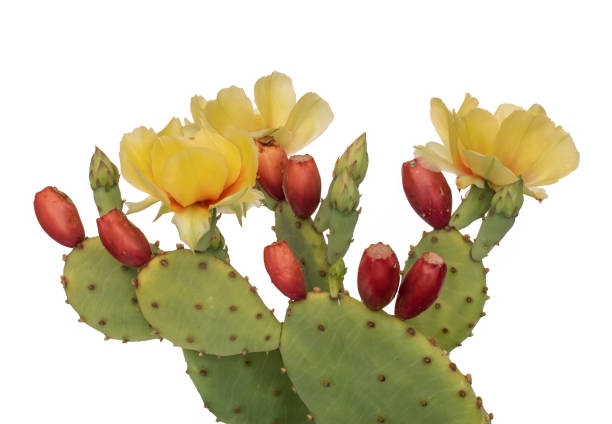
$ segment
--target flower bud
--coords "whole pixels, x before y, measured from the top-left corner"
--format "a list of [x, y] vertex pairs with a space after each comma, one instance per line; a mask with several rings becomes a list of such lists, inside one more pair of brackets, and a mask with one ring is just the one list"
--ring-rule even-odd
[[404, 320], [414, 318], [431, 306], [438, 297], [442, 288], [446, 274], [447, 267], [442, 257], [432, 252], [425, 252], [413, 265], [406, 274], [402, 283], [399, 289], [395, 307], [395, 315]]
[[92, 190], [93, 190], [94, 198], [100, 216], [104, 215], [113, 209], [121, 209], [123, 205], [123, 201], [121, 197], [121, 193], [118, 186], [120, 175], [118, 169], [102, 151], [97, 146], [91, 159], [90, 166], [89, 177]]
[[350, 176], [348, 171], [345, 170], [338, 176], [333, 181], [329, 191], [329, 199], [333, 208], [344, 213], [348, 213], [355, 210], [359, 203], [360, 195], [356, 184]]
[[264, 264], [273, 284], [286, 296], [293, 300], [299, 300], [306, 297], [306, 288], [303, 269], [286, 242], [285, 240], [280, 242], [276, 242], [264, 248]]
[[257, 180], [262, 189], [271, 197], [275, 200], [279, 201], [285, 199], [282, 186], [282, 174], [288, 160], [285, 152], [276, 142], [273, 137], [265, 137], [256, 141], [258, 152], [258, 163]]
[[398, 289], [400, 277], [400, 269], [398, 260], [391, 247], [382, 243], [377, 243], [369, 246], [363, 253], [359, 267], [357, 281], [359, 293], [364, 304], [371, 310], [379, 310], [389, 304], [395, 295]]
[[142, 265], [150, 259], [152, 253], [151, 248], [145, 236], [140, 229], [130, 222], [124, 213], [115, 208], [103, 216], [97, 219], [97, 223], [100, 239], [105, 248], [115, 259], [128, 266], [137, 267]]
[[364, 179], [367, 171], [369, 160], [367, 150], [366, 134], [364, 133], [354, 141], [338, 159], [335, 165], [334, 172], [334, 176], [338, 176], [347, 169], [351, 177], [358, 186]]
[[316, 210], [320, 200], [321, 194], [321, 178], [316, 164], [313, 158], [309, 155], [293, 155], [289, 160], [283, 174], [283, 189], [284, 195], [295, 215], [301, 218], [307, 218]]
[[442, 228], [448, 225], [451, 216], [452, 200], [452, 195], [450, 189], [446, 180], [442, 173], [429, 170], [420, 165], [418, 160], [414, 159], [402, 164], [402, 181], [405, 194], [410, 204], [418, 215], [435, 228]]
[[84, 228], [76, 207], [69, 197], [55, 187], [48, 186], [44, 189], [35, 195], [34, 204], [35, 213], [39, 223], [45, 232], [55, 241], [67, 247], [73, 247], [85, 239], [85, 235]]

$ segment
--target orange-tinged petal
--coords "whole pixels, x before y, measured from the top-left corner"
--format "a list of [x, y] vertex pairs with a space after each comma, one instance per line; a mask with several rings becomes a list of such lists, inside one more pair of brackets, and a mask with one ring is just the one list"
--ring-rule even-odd
[[254, 88], [255, 98], [255, 102], [261, 115], [263, 128], [277, 128], [285, 124], [293, 107], [296, 103], [296, 96], [291, 79], [287, 75], [277, 72], [261, 78], [257, 81]]
[[228, 175], [228, 170], [223, 156], [212, 150], [202, 147], [189, 147], [172, 156], [166, 161], [162, 174], [162, 186], [181, 206], [187, 207], [197, 202], [218, 199], [222, 192]]
[[222, 136], [212, 131], [203, 131], [198, 132], [194, 138], [195, 145], [208, 148], [217, 152], [222, 155], [226, 163], [228, 171], [228, 176], [224, 186], [226, 188], [235, 182], [240, 174], [242, 163], [239, 149], [231, 142]]
[[474, 108], [462, 118], [457, 118], [457, 134], [464, 148], [478, 152], [484, 155], [492, 155], [494, 152], [494, 146], [496, 135], [499, 129], [499, 125], [495, 117], [489, 112], [480, 108]]
[[315, 93], [307, 93], [300, 98], [291, 111], [284, 127], [284, 131], [279, 131], [277, 140], [283, 149], [289, 154], [295, 153], [321, 135], [327, 128], [332, 121], [334, 116], [328, 103]]
[[504, 165], [497, 157], [483, 155], [480, 153], [470, 150], [463, 150], [463, 156], [466, 163], [472, 171], [475, 174], [491, 182], [496, 185], [503, 186], [515, 182], [518, 178], [513, 172], [506, 167]]
[[184, 137], [178, 136], [169, 136], [167, 137], [161, 137], [154, 143], [151, 154], [153, 176], [154, 180], [158, 186], [162, 186], [163, 170], [168, 159], [181, 151], [194, 146], [193, 142]]

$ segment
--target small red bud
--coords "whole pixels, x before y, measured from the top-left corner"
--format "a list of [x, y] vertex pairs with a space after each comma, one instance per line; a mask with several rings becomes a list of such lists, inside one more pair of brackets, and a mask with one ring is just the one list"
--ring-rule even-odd
[[432, 252], [426, 252], [416, 261], [407, 273], [400, 287], [395, 307], [395, 315], [404, 320], [414, 318], [431, 306], [438, 297], [442, 288], [446, 274], [447, 267], [442, 257]]
[[35, 213], [39, 223], [43, 229], [52, 239], [61, 244], [68, 247], [73, 247], [85, 239], [85, 235], [84, 228], [76, 207], [69, 197], [64, 193], [54, 187], [49, 186], [44, 189], [35, 195], [34, 204]]
[[294, 155], [289, 159], [283, 175], [283, 189], [285, 196], [295, 215], [302, 218], [307, 218], [317, 209], [321, 196], [321, 178], [316, 164], [313, 158], [309, 155]]
[[282, 185], [283, 180], [282, 175], [284, 169], [288, 161], [287, 155], [283, 149], [278, 145], [272, 137], [266, 137], [256, 141], [258, 152], [258, 167], [257, 176], [258, 182], [262, 189], [271, 197], [275, 200], [279, 201], [285, 198]]
[[397, 257], [393, 251], [389, 246], [382, 243], [377, 243], [369, 246], [364, 252], [362, 256], [358, 271], [358, 289], [361, 297], [365, 305], [370, 309], [375, 310], [379, 310], [389, 304], [397, 292], [399, 284], [400, 274], [400, 269]]
[[116, 259], [126, 265], [134, 267], [141, 266], [149, 260], [152, 254], [150, 246], [145, 236], [139, 228], [129, 221], [124, 213], [115, 208], [103, 216], [97, 219], [98, 232], [102, 243], [108, 252]]
[[444, 176], [441, 172], [437, 172], [426, 169], [415, 159], [402, 164], [402, 181], [405, 194], [410, 204], [417, 214], [429, 224], [435, 228], [442, 228], [448, 225], [451, 216], [452, 200], [452, 194], [449, 186]]
[[285, 241], [276, 242], [264, 248], [264, 264], [273, 284], [286, 296], [293, 300], [299, 300], [306, 297], [306, 287], [302, 267]]

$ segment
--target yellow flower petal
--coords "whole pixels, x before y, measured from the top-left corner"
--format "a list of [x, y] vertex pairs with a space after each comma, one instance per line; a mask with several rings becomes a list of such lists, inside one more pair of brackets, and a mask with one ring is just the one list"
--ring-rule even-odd
[[160, 137], [154, 144], [151, 153], [151, 157], [153, 176], [154, 180], [158, 186], [162, 186], [163, 170], [168, 159], [181, 151], [193, 146], [194, 144], [185, 137], [175, 136], [170, 137]]
[[162, 174], [162, 186], [181, 206], [187, 207], [197, 202], [218, 199], [222, 192], [227, 179], [228, 171], [224, 158], [218, 153], [205, 147], [189, 147], [172, 156], [166, 162]]
[[202, 129], [212, 129], [212, 127], [206, 118], [205, 110], [206, 100], [202, 96], [196, 95], [192, 97], [190, 104], [190, 108], [194, 122], [196, 126]]
[[224, 188], [226, 188], [235, 182], [240, 174], [242, 162], [240, 152], [234, 144], [222, 136], [212, 131], [203, 131], [198, 132], [194, 138], [195, 145], [208, 148], [217, 152], [222, 155], [226, 163], [228, 171], [228, 176]]
[[478, 176], [472, 175], [463, 175], [456, 178], [456, 184], [459, 190], [466, 188], [471, 185], [475, 185], [480, 188], [484, 188], [484, 180]]
[[438, 98], [432, 98], [430, 102], [430, 119], [440, 138], [449, 151], [451, 151], [449, 132], [449, 128], [451, 121], [451, 114], [450, 112], [442, 100]]
[[332, 121], [334, 116], [328, 103], [315, 93], [307, 93], [296, 103], [291, 112], [284, 127], [286, 131], [282, 132], [277, 139], [279, 143], [288, 154], [294, 153], [302, 148], [321, 135]]
[[483, 109], [475, 108], [463, 116], [457, 119], [457, 134], [464, 148], [478, 152], [484, 155], [492, 155], [494, 152], [494, 146], [496, 135], [499, 129], [499, 125], [495, 117], [489, 112]]
[[537, 104], [533, 104], [528, 110], [528, 112], [534, 115], [542, 115], [546, 116], [546, 112], [544, 108], [541, 105]]
[[184, 136], [183, 130], [183, 126], [178, 118], [174, 117], [169, 122], [158, 134], [160, 136]]
[[210, 228], [210, 217], [211, 215], [209, 209], [201, 206], [202, 205], [194, 205], [174, 213], [172, 223], [176, 225], [181, 240], [193, 249], [197, 246], [197, 244], [204, 234], [208, 232]]
[[504, 104], [499, 105], [494, 115], [500, 125], [512, 112], [519, 110], [523, 110], [521, 107], [513, 104], [506, 103]]
[[260, 191], [253, 188], [246, 187], [246, 188], [225, 198], [219, 202], [211, 206], [221, 213], [231, 213], [236, 214], [237, 218], [241, 222], [242, 217], [246, 216], [247, 210], [252, 207], [261, 205], [264, 198], [264, 195]]
[[545, 190], [541, 188], [537, 187], [530, 187], [524, 186], [524, 193], [540, 201], [546, 199], [548, 196]]
[[245, 132], [235, 132], [228, 137], [228, 139], [240, 152], [241, 167], [240, 174], [234, 183], [225, 189], [222, 197], [226, 197], [240, 191], [246, 187], [253, 187], [255, 184], [257, 172], [258, 162], [256, 146], [251, 136]]
[[128, 214], [139, 212], [146, 209], [160, 200], [154, 197], [150, 196], [138, 202], [126, 202], [128, 209], [127, 215]]
[[520, 175], [527, 171], [548, 147], [552, 140], [554, 133], [554, 123], [544, 114], [539, 113], [535, 114], [529, 111], [517, 110], [512, 113], [502, 122], [495, 142], [496, 148], [494, 153], [507, 167], [513, 171], [515, 175]]
[[415, 156], [423, 165], [425, 167], [431, 170], [438, 171], [446, 171], [458, 174], [462, 173], [461, 169], [455, 166], [446, 147], [438, 143], [430, 142], [423, 146], [415, 146]]
[[277, 72], [273, 72], [272, 74], [261, 78], [257, 81], [254, 88], [255, 96], [255, 102], [262, 118], [262, 126], [265, 128], [277, 128], [285, 124], [290, 113], [296, 102], [296, 95], [291, 80], [287, 75]]
[[466, 93], [462, 104], [457, 113], [460, 116], [464, 116], [474, 109], [477, 108], [479, 103], [477, 99], [473, 97], [468, 93]]
[[470, 169], [477, 175], [491, 182], [496, 185], [503, 186], [515, 182], [518, 178], [513, 172], [506, 167], [504, 165], [497, 157], [491, 156], [486, 156], [471, 150], [463, 150], [463, 155], [466, 162]]

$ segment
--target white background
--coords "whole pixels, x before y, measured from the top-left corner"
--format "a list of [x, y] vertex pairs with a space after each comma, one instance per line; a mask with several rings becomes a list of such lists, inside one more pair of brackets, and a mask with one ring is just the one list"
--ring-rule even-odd
[[[32, 206], [33, 194], [47, 185], [57, 185], [77, 203], [89, 235], [95, 235], [96, 213], [87, 180], [88, 163], [95, 144], [117, 161], [120, 136], [143, 124], [160, 130], [171, 116], [188, 116], [190, 96], [197, 93], [212, 99], [218, 89], [234, 84], [246, 89], [250, 96], [255, 79], [276, 69], [292, 76], [298, 95], [314, 90], [329, 102], [336, 116], [327, 133], [303, 151], [315, 155], [327, 187], [334, 160], [354, 138], [367, 129], [371, 166], [363, 186], [363, 211], [348, 259], [347, 287], [356, 294], [355, 269], [364, 247], [380, 240], [393, 246], [402, 261], [427, 225], [412, 212], [404, 196], [399, 175], [401, 163], [412, 158], [412, 146], [438, 139], [429, 119], [429, 97], [442, 97], [450, 107], [458, 107], [466, 91], [479, 98], [484, 108], [494, 109], [499, 103], [542, 104], [552, 118], [571, 133], [581, 153], [580, 169], [548, 190], [550, 198], [541, 204], [528, 198], [514, 229], [486, 261], [491, 298], [473, 337], [451, 355], [463, 371], [473, 374], [475, 389], [500, 424], [610, 422], [609, 301], [612, 295], [610, 272], [610, 195], [611, 117], [610, 14], [600, 2], [498, 2], [419, 2], [420, 6], [408, 6], [403, 2], [318, 2], [298, 2], [117, 2], [13, 1], [0, 5], [0, 92], [2, 211], [2, 282], [0, 286], [0, 423], [56, 422], [71, 423], [146, 422], [213, 423], [186, 374], [181, 353], [167, 342], [130, 343], [104, 342], [101, 334], [77, 321], [77, 314], [66, 304], [59, 281], [65, 249], [48, 239], [36, 222]], [[285, 299], [271, 286], [262, 264], [262, 248], [273, 241], [271, 213], [264, 208], [252, 212], [241, 229], [230, 216], [220, 222], [228, 241], [233, 264], [255, 283], [267, 304], [283, 314]], [[153, 225], [154, 210], [131, 217], [153, 240], [160, 239], [167, 250], [178, 241], [168, 216]], [[139, 201], [143, 195], [122, 182], [124, 197]]]

